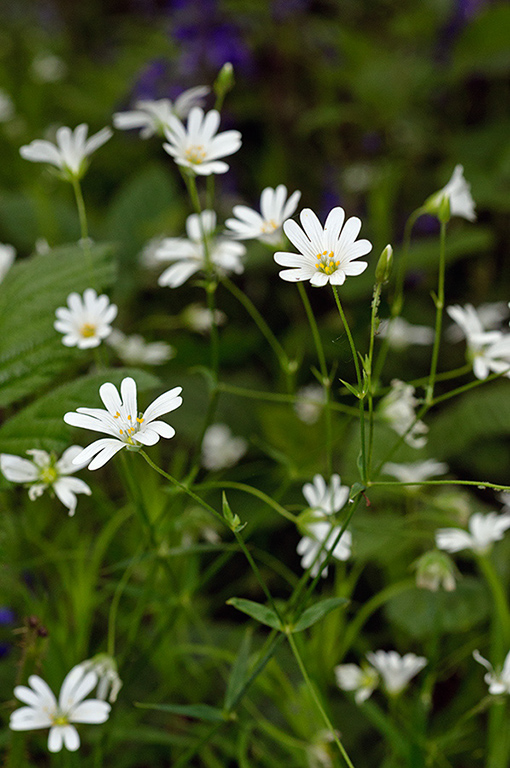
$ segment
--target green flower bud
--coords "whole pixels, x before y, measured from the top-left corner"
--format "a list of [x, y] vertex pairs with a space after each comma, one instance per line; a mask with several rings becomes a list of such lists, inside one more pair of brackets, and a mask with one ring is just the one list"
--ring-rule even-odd
[[377, 264], [375, 275], [377, 283], [382, 284], [388, 281], [391, 273], [393, 261], [393, 250], [392, 246], [388, 244], [382, 252]]
[[225, 96], [234, 86], [234, 75], [232, 63], [227, 62], [222, 67], [213, 85], [214, 91], [218, 99], [223, 100]]

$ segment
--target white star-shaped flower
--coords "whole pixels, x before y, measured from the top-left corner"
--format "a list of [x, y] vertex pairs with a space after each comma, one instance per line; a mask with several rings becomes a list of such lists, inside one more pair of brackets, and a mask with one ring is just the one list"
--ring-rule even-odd
[[393, 348], [397, 350], [403, 350], [412, 344], [423, 345], [429, 345], [433, 343], [434, 337], [434, 330], [430, 327], [418, 325], [413, 325], [400, 316], [395, 318], [382, 320], [378, 331], [378, 335], [388, 340], [388, 344]]
[[484, 514], [477, 512], [470, 517], [468, 524], [469, 532], [459, 528], [446, 528], [437, 530], [435, 535], [437, 548], [453, 553], [468, 549], [482, 555], [488, 553], [492, 547], [493, 543], [502, 539], [505, 533], [510, 527], [510, 513], [499, 515], [495, 512]]
[[422, 462], [418, 461], [413, 463], [401, 464], [390, 462], [385, 463], [381, 470], [386, 474], [392, 475], [401, 482], [406, 483], [419, 483], [432, 477], [442, 475], [449, 471], [446, 463], [437, 461], [433, 459], [429, 459]]
[[80, 745], [79, 733], [72, 723], [102, 723], [107, 721], [111, 707], [109, 703], [95, 699], [85, 699], [97, 684], [98, 680], [96, 673], [91, 671], [85, 671], [81, 665], [76, 665], [67, 675], [62, 684], [58, 701], [45, 681], [37, 675], [30, 675], [29, 686], [15, 686], [14, 695], [22, 702], [27, 705], [16, 710], [11, 714], [10, 728], [15, 731], [36, 730], [49, 727], [48, 750], [53, 753], [61, 750], [64, 745], [69, 751], [76, 751]]
[[489, 687], [489, 693], [493, 695], [510, 694], [510, 652], [507, 654], [501, 670], [495, 671], [493, 667], [488, 660], [481, 656], [478, 650], [474, 650], [473, 655], [474, 659], [488, 670], [483, 679]]
[[0, 284], [3, 280], [14, 262], [16, 255], [16, 250], [12, 245], [0, 243]]
[[202, 454], [201, 461], [203, 466], [207, 469], [212, 471], [216, 471], [234, 466], [246, 452], [248, 447], [247, 441], [240, 437], [234, 437], [230, 429], [227, 425], [218, 423], [209, 426], [204, 435], [201, 448]]
[[80, 349], [84, 349], [96, 347], [112, 332], [111, 324], [117, 315], [117, 306], [110, 303], [108, 296], [104, 294], [97, 296], [95, 289], [87, 288], [82, 297], [76, 292], [69, 294], [67, 301], [68, 307], [59, 307], [55, 312], [57, 319], [54, 324], [55, 329], [59, 332], [64, 334], [62, 342], [65, 346], [76, 346]]
[[175, 354], [175, 349], [165, 342], [147, 342], [140, 334], [126, 335], [117, 329], [113, 329], [107, 338], [107, 344], [114, 349], [123, 363], [127, 365], [160, 365], [171, 359]]
[[464, 177], [464, 170], [462, 165], [458, 164], [455, 168], [451, 177], [447, 184], [440, 190], [432, 195], [426, 202], [424, 207], [436, 214], [443, 198], [447, 197], [449, 201], [451, 215], [462, 217], [470, 221], [476, 221], [475, 203], [470, 192], [471, 187]]
[[[240, 243], [228, 239], [224, 237], [215, 237], [213, 233], [216, 228], [216, 215], [214, 211], [206, 210], [199, 215], [194, 213], [188, 217], [186, 223], [186, 231], [189, 238], [165, 238], [155, 252], [155, 259], [162, 261], [170, 261], [174, 263], [160, 275], [158, 282], [160, 286], [178, 287], [188, 280], [192, 275], [201, 270], [207, 271], [208, 261], [219, 275], [231, 272], [238, 274], [243, 273], [244, 267], [241, 260], [246, 252], [245, 246]], [[205, 235], [207, 243], [207, 254], [205, 249], [203, 239]]]
[[186, 128], [175, 115], [170, 115], [165, 133], [168, 142], [163, 145], [165, 151], [173, 157], [176, 163], [194, 174], [201, 175], [219, 174], [227, 172], [229, 168], [228, 164], [220, 159], [235, 153], [241, 147], [241, 133], [234, 129], [217, 134], [220, 122], [220, 113], [216, 110], [210, 110], [206, 115], [200, 107], [193, 107], [189, 114]]
[[379, 650], [375, 652], [370, 652], [366, 654], [368, 660], [372, 665], [380, 674], [383, 679], [386, 690], [390, 695], [395, 696], [401, 693], [407, 686], [410, 680], [426, 666], [427, 662], [426, 658], [417, 656], [413, 653], [409, 653], [402, 656], [396, 651], [387, 651]]
[[404, 439], [407, 444], [415, 448], [422, 448], [428, 440], [425, 436], [429, 429], [421, 420], [415, 421], [415, 409], [419, 402], [414, 396], [415, 388], [399, 380], [394, 379], [391, 383], [392, 389], [381, 401], [379, 406], [381, 416], [391, 427], [400, 436], [406, 435]]
[[121, 381], [120, 396], [116, 387], [110, 381], [101, 385], [99, 393], [106, 409], [80, 407], [76, 412], [69, 412], [64, 415], [64, 421], [70, 425], [108, 434], [112, 437], [98, 439], [80, 452], [73, 462], [86, 465], [92, 470], [100, 468], [121, 449], [126, 448], [133, 450], [156, 444], [161, 437], [172, 438], [176, 431], [165, 422], [156, 420], [160, 416], [176, 409], [182, 404], [181, 387], [176, 387], [160, 396], [143, 412], [138, 412], [136, 383], [130, 376]]
[[284, 232], [300, 253], [278, 252], [274, 254], [274, 259], [279, 265], [292, 268], [283, 270], [279, 274], [282, 279], [293, 282], [308, 280], [315, 286], [324, 286], [329, 282], [333, 285], [342, 285], [347, 276], [360, 275], [368, 266], [367, 262], [356, 260], [372, 251], [372, 245], [367, 239], [356, 240], [361, 228], [360, 218], [352, 217], [345, 221], [345, 211], [340, 207], [336, 207], [329, 214], [323, 228], [316, 214], [310, 209], [305, 209], [300, 213], [301, 228], [292, 218], [283, 223]]
[[80, 124], [74, 131], [64, 126], [59, 128], [56, 133], [56, 144], [46, 140], [36, 140], [20, 148], [20, 153], [23, 158], [30, 161], [48, 163], [58, 168], [66, 180], [80, 179], [84, 174], [87, 168], [87, 158], [107, 141], [113, 134], [110, 128], [106, 127], [87, 139], [88, 128], [87, 124]]
[[141, 138], [146, 139], [156, 134], [164, 136], [165, 129], [170, 128], [170, 117], [175, 116], [181, 119], [186, 118], [193, 107], [201, 107], [210, 90], [209, 86], [198, 86], [185, 91], [176, 98], [174, 102], [167, 98], [156, 100], [140, 100], [135, 103], [135, 110], [117, 113], [113, 114], [113, 122], [115, 127], [122, 130], [139, 129]]
[[467, 359], [473, 366], [473, 371], [476, 377], [481, 380], [486, 379], [490, 372], [503, 373], [510, 370], [510, 334], [504, 334], [498, 330], [486, 330], [481, 318], [473, 305], [467, 304], [463, 307], [456, 305], [449, 306], [446, 310], [449, 315], [459, 327], [466, 339], [467, 349]]
[[226, 220], [226, 226], [231, 230], [230, 234], [233, 238], [242, 240], [249, 239], [257, 239], [272, 244], [278, 243], [281, 237], [281, 229], [284, 221], [293, 215], [297, 207], [301, 195], [301, 191], [295, 191], [287, 200], [287, 188], [282, 184], [275, 189], [268, 187], [262, 191], [260, 201], [260, 213], [244, 205], [235, 205], [232, 212], [236, 218], [230, 218]]
[[334, 671], [337, 685], [342, 690], [355, 692], [354, 696], [356, 704], [360, 705], [369, 698], [379, 683], [379, 675], [376, 669], [369, 665], [365, 664], [362, 668], [355, 664], [342, 664], [335, 667]]
[[74, 515], [77, 503], [76, 494], [91, 495], [91, 488], [81, 479], [69, 476], [81, 468], [73, 461], [83, 450], [81, 446], [73, 445], [64, 452], [58, 461], [55, 456], [43, 450], [35, 449], [26, 452], [32, 456], [32, 460], [25, 459], [18, 456], [7, 454], [0, 454], [0, 468], [6, 479], [12, 482], [25, 484], [28, 488], [29, 498], [33, 501], [43, 493], [49, 487], [69, 511], [70, 516]]

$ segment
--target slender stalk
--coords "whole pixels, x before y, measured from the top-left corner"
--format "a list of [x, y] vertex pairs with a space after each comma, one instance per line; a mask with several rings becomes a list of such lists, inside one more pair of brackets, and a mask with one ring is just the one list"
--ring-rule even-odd
[[80, 226], [81, 240], [81, 244], [87, 260], [90, 273], [90, 278], [93, 286], [95, 282], [94, 271], [89, 237], [88, 224], [85, 205], [80, 183], [74, 175], [72, 178], [72, 185], [75, 197], [78, 213]]
[[435, 335], [432, 354], [430, 374], [427, 389], [425, 403], [430, 405], [433, 401], [434, 390], [441, 337], [443, 311], [444, 305], [445, 270], [446, 270], [445, 252], [446, 238], [446, 223], [441, 220], [440, 227], [440, 244], [439, 261], [438, 292], [435, 298], [436, 310]]
[[[222, 392], [228, 393], [247, 398], [271, 402], [278, 402], [294, 404], [302, 399], [304, 402], [324, 406], [324, 401], [320, 401], [312, 398], [301, 398], [295, 395], [260, 391], [240, 387], [220, 382], [217, 388]], [[359, 412], [358, 408], [348, 406], [332, 401], [330, 405], [331, 410], [341, 412], [349, 415], [359, 417]]]
[[368, 361], [368, 375], [369, 379], [368, 383], [369, 429], [367, 463], [367, 480], [370, 479], [373, 448], [374, 428], [374, 417], [373, 402], [374, 392], [372, 374], [374, 346], [379, 303], [382, 287], [381, 283], [377, 283], [374, 289], [371, 311], [370, 337]]
[[377, 480], [368, 482], [367, 487], [386, 486], [409, 486], [416, 485], [425, 486], [458, 485], [475, 486], [480, 489], [484, 489], [489, 488], [498, 491], [510, 491], [510, 485], [504, 485], [491, 483], [483, 480], [470, 480], [472, 481], [458, 479], [452, 480], [420, 480], [418, 484], [416, 481], [411, 482], [391, 481], [381, 481]]
[[495, 665], [502, 665], [504, 656], [510, 648], [510, 611], [504, 587], [491, 559], [486, 555], [482, 555], [477, 558], [478, 565], [491, 591], [494, 602], [496, 623], [493, 633], [493, 649]]
[[207, 482], [195, 487], [199, 489], [216, 488], [230, 488], [242, 491], [255, 496], [274, 509], [282, 516], [294, 523], [298, 520], [297, 516], [293, 514], [286, 509], [272, 498], [259, 489], [246, 484], [232, 481], [222, 481], [220, 482]]

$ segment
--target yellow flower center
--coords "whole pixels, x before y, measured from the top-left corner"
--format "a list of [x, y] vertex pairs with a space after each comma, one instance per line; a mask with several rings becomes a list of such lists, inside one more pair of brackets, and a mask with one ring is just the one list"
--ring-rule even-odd
[[55, 467], [50, 466], [44, 468], [40, 473], [40, 480], [45, 483], [49, 485], [53, 484], [58, 478], [58, 472]]
[[264, 221], [262, 225], [262, 232], [265, 233], [270, 233], [277, 229], [278, 227], [277, 223], [273, 220], [272, 219], [268, 221]]
[[85, 338], [89, 338], [94, 336], [96, 332], [96, 326], [92, 324], [88, 323], [84, 323], [80, 329], [80, 331], [81, 335]]
[[321, 253], [316, 255], [317, 260], [316, 269], [328, 275], [330, 275], [336, 271], [340, 265], [340, 261], [334, 259], [334, 254], [331, 250], [329, 253], [326, 250]]
[[185, 156], [188, 161], [194, 164], [201, 164], [205, 159], [207, 154], [204, 149], [203, 145], [191, 145], [185, 152]]
[[[144, 422], [143, 413], [140, 413], [135, 419], [134, 423], [131, 414], [127, 415], [126, 419], [126, 423], [123, 423], [123, 428], [119, 428], [119, 434], [125, 442], [131, 445], [136, 445], [131, 436], [137, 432], [138, 432], [143, 422]], [[120, 413], [117, 411], [113, 418], [117, 419], [120, 418]]]
[[63, 726], [68, 724], [69, 722], [68, 718], [65, 715], [61, 714], [57, 714], [57, 715], [53, 717], [53, 725], [59, 726]]

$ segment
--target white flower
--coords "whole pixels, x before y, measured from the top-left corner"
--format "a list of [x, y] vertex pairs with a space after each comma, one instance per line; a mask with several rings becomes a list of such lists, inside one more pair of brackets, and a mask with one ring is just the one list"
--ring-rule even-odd
[[11, 245], [5, 244], [0, 244], [0, 284], [3, 280], [10, 269], [14, 261], [16, 256], [16, 252], [15, 248]]
[[474, 659], [489, 671], [484, 676], [484, 680], [489, 687], [489, 693], [493, 695], [497, 695], [506, 693], [510, 693], [510, 651], [506, 656], [502, 669], [496, 672], [488, 660], [481, 656], [478, 650], [474, 650], [473, 655]]
[[446, 463], [437, 461], [432, 459], [429, 459], [422, 462], [418, 461], [413, 463], [401, 464], [390, 462], [385, 463], [382, 469], [384, 473], [394, 476], [398, 480], [403, 483], [419, 483], [432, 477], [442, 475], [449, 471]]
[[48, 53], [43, 53], [34, 58], [31, 68], [33, 77], [41, 82], [50, 83], [56, 82], [60, 80], [66, 75], [67, 69], [65, 62], [59, 56]]
[[113, 114], [113, 121], [115, 128], [123, 130], [136, 129], [140, 128], [140, 136], [145, 139], [157, 134], [164, 136], [165, 129], [170, 128], [170, 117], [175, 116], [181, 119], [186, 118], [192, 108], [202, 106], [204, 99], [210, 91], [209, 86], [198, 86], [187, 90], [178, 96], [174, 102], [167, 98], [156, 100], [141, 100], [136, 102], [135, 110]]
[[451, 178], [445, 186], [427, 200], [424, 207], [436, 214], [443, 198], [446, 197], [449, 199], [451, 215], [462, 217], [470, 221], [476, 221], [475, 203], [471, 195], [470, 189], [470, 185], [465, 179], [463, 173], [464, 170], [462, 165], [458, 164], [455, 168]]
[[236, 130], [231, 130], [217, 134], [220, 121], [219, 111], [212, 109], [206, 115], [200, 107], [193, 107], [190, 111], [186, 128], [175, 115], [170, 115], [165, 133], [168, 142], [163, 145], [166, 152], [172, 156], [177, 164], [198, 175], [207, 175], [227, 172], [229, 168], [228, 164], [220, 159], [236, 152], [241, 147], [241, 133]]
[[77, 503], [76, 494], [91, 495], [91, 488], [81, 479], [69, 476], [80, 469], [73, 460], [84, 450], [79, 446], [73, 445], [64, 452], [58, 461], [54, 455], [42, 450], [34, 449], [26, 452], [33, 457], [31, 461], [11, 454], [0, 454], [0, 469], [8, 481], [26, 484], [28, 488], [29, 498], [33, 501], [43, 493], [49, 487], [69, 511], [70, 516], [74, 515]]
[[0, 122], [7, 122], [11, 120], [14, 116], [15, 110], [13, 102], [10, 96], [7, 92], [0, 88]]
[[418, 325], [413, 325], [401, 317], [396, 317], [381, 321], [378, 333], [382, 338], [387, 338], [390, 346], [395, 349], [400, 350], [406, 349], [410, 344], [425, 345], [429, 345], [433, 343], [434, 337], [434, 330], [430, 327]]
[[268, 187], [261, 192], [260, 205], [261, 214], [244, 205], [234, 206], [233, 213], [236, 218], [226, 219], [226, 226], [232, 230], [229, 234], [236, 239], [257, 239], [272, 244], [278, 243], [281, 237], [281, 229], [283, 222], [294, 214], [301, 196], [301, 191], [296, 191], [287, 200], [287, 188], [282, 184], [275, 189]]
[[436, 550], [432, 550], [423, 554], [415, 563], [416, 569], [416, 586], [419, 588], [437, 592], [440, 586], [446, 591], [453, 591], [456, 587], [456, 571], [454, 563], [448, 555], [441, 551]]
[[105, 653], [99, 653], [92, 658], [85, 661], [80, 664], [84, 672], [94, 672], [98, 680], [96, 694], [97, 698], [104, 701], [108, 698], [109, 702], [113, 703], [117, 700], [118, 694], [122, 686], [122, 682], [119, 677], [115, 660], [109, 655]]
[[218, 309], [214, 309], [214, 315], [208, 308], [194, 302], [186, 308], [181, 314], [182, 321], [185, 325], [190, 327], [193, 331], [204, 334], [209, 333], [214, 322], [217, 326], [224, 325], [227, 319], [225, 313]]
[[[222, 274], [233, 272], [240, 274], [244, 269], [241, 258], [246, 252], [246, 246], [223, 237], [213, 237], [216, 226], [216, 215], [214, 211], [206, 210], [199, 215], [194, 213], [188, 217], [186, 223], [186, 231], [189, 238], [165, 238], [155, 253], [156, 260], [175, 262], [160, 275], [158, 282], [160, 286], [178, 287], [188, 280], [192, 275], [201, 270], [207, 271], [208, 260], [217, 273]], [[208, 248], [206, 253], [203, 240], [204, 235], [207, 241]]]
[[121, 381], [120, 396], [116, 386], [108, 382], [100, 386], [99, 393], [106, 409], [79, 407], [76, 412], [69, 412], [64, 415], [64, 421], [70, 425], [108, 434], [112, 437], [99, 439], [88, 446], [74, 459], [73, 463], [82, 463], [92, 470], [100, 468], [122, 448], [139, 449], [143, 446], [155, 445], [161, 437], [172, 438], [176, 431], [164, 421], [154, 421], [160, 416], [176, 409], [182, 404], [181, 387], [177, 387], [159, 396], [144, 412], [138, 413], [136, 383], [130, 376]]
[[298, 543], [297, 552], [302, 557], [301, 566], [306, 569], [313, 565], [310, 574], [314, 577], [321, 571], [322, 577], [326, 577], [328, 572], [328, 566], [322, 570], [322, 565], [326, 559], [328, 552], [332, 550], [332, 557], [341, 561], [347, 560], [351, 555], [352, 537], [350, 531], [345, 530], [338, 540], [342, 528], [326, 518], [332, 516], [342, 508], [348, 500], [349, 488], [341, 485], [340, 477], [336, 474], [332, 475], [329, 487], [321, 475], [316, 474], [312, 483], [308, 483], [303, 486], [303, 493], [310, 507], [301, 517], [300, 526], [305, 534]]
[[437, 530], [435, 535], [437, 548], [453, 553], [469, 548], [478, 554], [485, 554], [489, 552], [494, 542], [502, 539], [506, 530], [510, 528], [510, 513], [499, 515], [495, 512], [491, 512], [485, 515], [477, 512], [470, 517], [468, 524], [469, 532], [458, 528], [446, 528]]
[[115, 350], [122, 362], [128, 365], [160, 365], [172, 358], [175, 354], [175, 349], [165, 342], [146, 342], [142, 336], [137, 334], [127, 336], [117, 329], [113, 329], [107, 338], [107, 344]]
[[300, 253], [278, 252], [274, 254], [274, 259], [279, 265], [293, 268], [281, 271], [279, 274], [282, 279], [293, 282], [308, 280], [315, 286], [324, 286], [329, 282], [334, 285], [342, 285], [347, 276], [359, 275], [367, 268], [367, 262], [354, 261], [372, 250], [372, 244], [367, 240], [356, 240], [361, 228], [361, 220], [356, 217], [349, 218], [344, 225], [345, 213], [342, 208], [336, 207], [329, 213], [323, 229], [317, 216], [310, 208], [301, 211], [300, 218], [303, 229], [292, 219], [287, 220], [283, 226], [284, 232]]
[[326, 401], [326, 393], [323, 387], [318, 384], [310, 384], [299, 389], [296, 394], [296, 400], [294, 404], [294, 408], [299, 419], [305, 423], [311, 425], [316, 423], [320, 417]]
[[202, 441], [202, 465], [209, 470], [215, 471], [234, 466], [246, 452], [248, 447], [247, 441], [240, 437], [233, 437], [231, 430], [226, 424], [213, 424], [207, 428]]
[[427, 665], [427, 658], [417, 656], [413, 653], [409, 653], [402, 656], [395, 651], [387, 651], [379, 650], [375, 652], [370, 652], [366, 654], [369, 661], [380, 674], [383, 679], [386, 690], [391, 695], [397, 695], [402, 692], [413, 677]]
[[420, 402], [414, 397], [415, 387], [396, 379], [391, 382], [392, 389], [380, 402], [380, 413], [384, 420], [388, 422], [392, 429], [400, 435], [405, 435], [404, 439], [407, 444], [415, 448], [422, 448], [428, 440], [425, 436], [429, 428], [420, 420], [415, 422], [415, 408]]
[[64, 126], [59, 128], [56, 133], [56, 145], [52, 142], [45, 140], [36, 140], [20, 148], [20, 153], [23, 158], [30, 161], [48, 163], [58, 168], [66, 180], [80, 179], [84, 174], [87, 168], [87, 158], [107, 141], [113, 134], [110, 128], [106, 127], [87, 139], [88, 128], [87, 124], [80, 124], [74, 131]]
[[358, 706], [369, 698], [378, 685], [379, 681], [379, 675], [376, 669], [369, 665], [365, 665], [361, 668], [355, 664], [342, 664], [337, 666], [334, 670], [337, 684], [340, 689], [347, 691], [355, 691], [355, 700]]
[[117, 305], [109, 303], [109, 298], [104, 294], [97, 296], [95, 289], [87, 288], [82, 297], [76, 292], [69, 294], [67, 301], [68, 307], [59, 307], [55, 312], [57, 319], [54, 324], [56, 330], [64, 335], [62, 342], [65, 346], [77, 346], [80, 350], [99, 346], [102, 340], [106, 338], [112, 331], [110, 324], [115, 318], [117, 314]]
[[11, 714], [10, 729], [17, 731], [35, 730], [49, 727], [48, 748], [50, 752], [59, 752], [63, 745], [70, 751], [76, 751], [80, 745], [78, 732], [72, 723], [102, 723], [107, 721], [111, 707], [109, 703], [95, 699], [84, 699], [97, 684], [97, 675], [93, 672], [86, 672], [81, 665], [76, 665], [67, 675], [62, 684], [58, 701], [49, 687], [38, 675], [29, 676], [29, 686], [15, 686], [14, 695], [22, 702], [27, 705], [16, 710]]
[[473, 366], [473, 371], [476, 377], [481, 380], [486, 379], [490, 372], [503, 373], [510, 370], [510, 334], [504, 334], [500, 331], [496, 330], [489, 331], [485, 329], [482, 319], [473, 305], [468, 304], [463, 307], [456, 305], [449, 306], [446, 311], [459, 327], [465, 336], [467, 345], [467, 359]]

